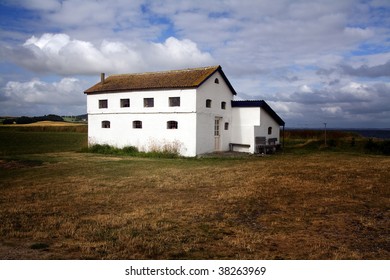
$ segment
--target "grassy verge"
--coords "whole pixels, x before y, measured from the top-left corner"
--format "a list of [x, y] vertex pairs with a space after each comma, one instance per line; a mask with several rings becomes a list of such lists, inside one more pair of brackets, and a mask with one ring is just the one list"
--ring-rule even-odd
[[106, 144], [100, 145], [101, 144], [96, 144], [85, 148], [82, 150], [83, 152], [109, 155], [113, 155], [130, 156], [135, 157], [158, 158], [180, 158], [178, 151], [170, 149], [156, 149], [155, 151], [147, 152], [143, 152], [139, 151], [136, 147], [132, 146], [128, 146], [121, 148], [117, 148]]

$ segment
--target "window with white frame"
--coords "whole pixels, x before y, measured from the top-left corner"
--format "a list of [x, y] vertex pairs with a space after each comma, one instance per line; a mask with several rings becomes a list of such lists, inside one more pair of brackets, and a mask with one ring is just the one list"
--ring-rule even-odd
[[214, 132], [214, 136], [220, 136], [220, 119], [218, 118], [215, 119]]

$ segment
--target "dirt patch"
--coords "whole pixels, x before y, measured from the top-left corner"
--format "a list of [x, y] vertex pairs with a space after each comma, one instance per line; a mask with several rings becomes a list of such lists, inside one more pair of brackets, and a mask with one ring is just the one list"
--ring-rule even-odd
[[0, 254], [1, 258], [0, 259], [7, 260], [12, 260], [35, 259], [49, 259], [51, 255], [51, 253], [48, 249], [42, 250], [44, 249], [35, 249], [31, 248], [32, 245], [28, 246], [28, 244], [24, 244], [19, 242], [8, 242], [6, 243], [0, 243]]
[[311, 143], [318, 141], [317, 139], [310, 139], [306, 140], [306, 142], [299, 144], [294, 145], [295, 148], [301, 148], [306, 146], [310, 144]]

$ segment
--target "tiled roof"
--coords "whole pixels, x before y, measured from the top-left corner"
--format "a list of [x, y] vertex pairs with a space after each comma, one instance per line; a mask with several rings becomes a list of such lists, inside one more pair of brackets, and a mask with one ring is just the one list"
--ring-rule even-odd
[[141, 90], [164, 89], [189, 88], [197, 88], [213, 74], [218, 71], [220, 73], [231, 90], [234, 95], [236, 93], [223, 72], [221, 66], [217, 66], [214, 66], [198, 68], [157, 72], [150, 72], [131, 74], [113, 75], [106, 78], [103, 83], [100, 82], [88, 89], [84, 93], [89, 94], [96, 93], [111, 92], [132, 91]]
[[259, 107], [264, 109], [280, 126], [284, 126], [286, 124], [269, 105], [263, 100], [234, 100], [232, 101], [231, 102], [231, 106], [234, 107]]

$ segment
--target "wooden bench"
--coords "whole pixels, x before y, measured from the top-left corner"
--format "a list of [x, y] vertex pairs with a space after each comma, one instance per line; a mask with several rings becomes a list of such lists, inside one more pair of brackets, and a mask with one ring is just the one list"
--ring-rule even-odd
[[276, 145], [277, 139], [278, 138], [269, 138], [267, 142], [267, 140], [266, 137], [255, 137], [255, 151], [256, 153], [260, 153], [262, 151], [265, 155], [267, 152], [268, 151], [272, 153], [275, 152], [277, 148], [277, 143]]
[[268, 145], [276, 145], [277, 139], [278, 138], [269, 138], [268, 141]]
[[262, 149], [264, 154], [266, 154], [266, 137], [255, 137], [255, 151], [256, 153], [260, 153], [260, 149]]
[[229, 143], [229, 151], [233, 151], [233, 150], [235, 146], [239, 147], [248, 148], [251, 146], [249, 144], [233, 143]]

